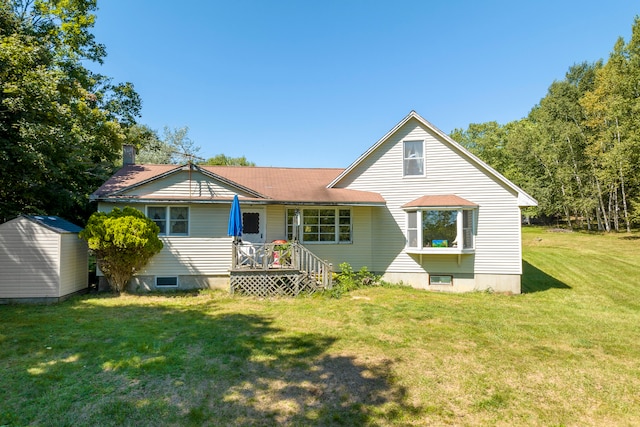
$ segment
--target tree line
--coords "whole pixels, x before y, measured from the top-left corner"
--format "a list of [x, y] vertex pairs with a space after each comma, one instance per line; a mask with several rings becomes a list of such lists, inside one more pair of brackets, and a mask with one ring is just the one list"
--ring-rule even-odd
[[95, 20], [96, 1], [87, 0], [52, 1], [28, 0], [0, 0], [0, 220], [8, 219], [20, 213], [36, 213], [57, 214], [73, 220], [87, 215], [88, 195], [108, 177], [129, 129], [140, 114], [141, 102], [131, 83], [115, 83], [108, 77], [88, 70], [83, 63], [102, 63], [106, 53], [105, 47], [96, 42], [90, 30]]
[[537, 199], [540, 206], [528, 211], [530, 215], [564, 222], [567, 226], [610, 231], [629, 230], [640, 224], [640, 178], [638, 174], [640, 150], [640, 18], [636, 17], [633, 24], [631, 38], [627, 43], [622, 37], [617, 40], [607, 61], [585, 62], [571, 66], [562, 80], [552, 82], [544, 98], [532, 108], [527, 117], [501, 125], [494, 121], [469, 125], [467, 129], [455, 129], [450, 135], [456, 140]]
[[[23, 213], [59, 215], [82, 225], [95, 209], [89, 202], [89, 195], [96, 189], [122, 164], [122, 144], [134, 144], [140, 155], [140, 160], [150, 163], [179, 163], [193, 160], [199, 148], [188, 136], [188, 128], [165, 129], [162, 137], [148, 126], [138, 123], [143, 102], [131, 82], [115, 83], [107, 76], [92, 71], [84, 64], [102, 64], [106, 56], [106, 47], [96, 41], [91, 31], [96, 20], [97, 0], [0, 0], [0, 223]], [[221, 154], [206, 160], [198, 159], [201, 163], [254, 165], [243, 157], [233, 158]]]
[[[116, 83], [110, 78], [90, 70], [85, 64], [103, 63], [107, 48], [95, 40], [91, 30], [95, 22], [96, 0], [0, 0], [0, 223], [23, 213], [59, 215], [83, 225], [95, 207], [89, 203], [89, 196], [120, 166], [123, 143], [137, 147], [139, 161], [147, 163], [179, 163], [193, 162], [216, 165], [256, 165], [243, 157], [229, 157], [221, 154], [205, 160], [198, 157], [199, 147], [188, 137], [188, 128], [165, 128], [163, 135], [138, 122], [143, 102], [131, 82]], [[538, 200], [539, 206], [525, 212], [540, 218], [560, 219], [569, 225], [602, 230], [628, 230], [640, 224], [640, 180], [638, 173], [640, 140], [640, 18], [635, 18], [630, 41], [618, 39], [607, 61], [585, 62], [571, 66], [563, 79], [552, 83], [546, 95], [524, 118], [501, 125], [496, 122], [470, 124], [467, 129], [455, 129], [451, 136]]]

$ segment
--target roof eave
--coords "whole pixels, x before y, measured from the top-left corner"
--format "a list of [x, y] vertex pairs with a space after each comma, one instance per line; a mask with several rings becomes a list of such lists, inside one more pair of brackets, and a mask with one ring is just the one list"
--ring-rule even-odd
[[205, 175], [224, 183], [238, 190], [240, 190], [259, 198], [269, 199], [269, 197], [250, 188], [242, 185], [236, 182], [226, 178], [222, 176], [207, 170], [197, 165], [194, 165], [196, 169]]
[[170, 170], [153, 176], [147, 179], [135, 183], [126, 187], [107, 193], [99, 195], [93, 193], [90, 197], [90, 201], [97, 201], [104, 197], [117, 196], [149, 183], [166, 177], [179, 172], [189, 170], [196, 170], [211, 178], [215, 179], [239, 191], [249, 194], [258, 198], [263, 198], [268, 199], [268, 197], [254, 190], [214, 173], [193, 164], [189, 164], [180, 165]]
[[520, 208], [533, 207], [539, 206], [537, 200], [532, 197], [522, 190], [518, 195], [518, 205]]
[[[128, 203], [137, 204], [141, 203], [152, 204], [160, 203], [169, 204], [228, 204], [232, 202], [231, 198], [210, 199], [166, 198], [148, 198], [117, 196], [108, 196], [106, 197], [95, 197], [92, 201], [107, 203]], [[256, 199], [250, 199], [242, 198], [240, 203], [267, 205], [325, 206], [368, 206], [373, 207], [386, 205], [386, 201], [336, 201], [320, 200], [316, 201], [296, 200]]]
[[179, 165], [174, 168], [154, 176], [119, 189], [117, 190], [102, 194], [98, 194], [95, 192], [90, 195], [90, 201], [98, 200], [102, 197], [106, 197], [118, 195], [136, 188], [138, 187], [173, 174], [183, 169], [183, 165]]
[[374, 144], [340, 174], [331, 182], [327, 186], [327, 188], [332, 188], [354, 169], [366, 158], [381, 145], [392, 135], [412, 118], [418, 116], [416, 112], [412, 110], [412, 111], [395, 126]]
[[407, 210], [431, 208], [439, 208], [444, 209], [444, 208], [453, 210], [458, 209], [465, 209], [469, 210], [478, 207], [478, 205], [457, 205], [441, 204], [437, 205], [435, 204], [431, 205], [403, 205], [401, 208], [406, 211]]

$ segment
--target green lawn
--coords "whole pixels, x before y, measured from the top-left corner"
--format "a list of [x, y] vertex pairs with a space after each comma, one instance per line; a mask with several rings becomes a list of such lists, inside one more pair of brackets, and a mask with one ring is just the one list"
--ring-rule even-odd
[[0, 426], [47, 425], [55, 426], [162, 425], [500, 425], [583, 426], [640, 425], [640, 240], [640, 236], [549, 232], [543, 229], [523, 230], [525, 294], [513, 296], [487, 293], [454, 294], [432, 293], [399, 287], [379, 287], [355, 291], [339, 299], [313, 298], [263, 300], [230, 296], [222, 292], [204, 292], [192, 295], [104, 296], [89, 295], [49, 306], [0, 306]]

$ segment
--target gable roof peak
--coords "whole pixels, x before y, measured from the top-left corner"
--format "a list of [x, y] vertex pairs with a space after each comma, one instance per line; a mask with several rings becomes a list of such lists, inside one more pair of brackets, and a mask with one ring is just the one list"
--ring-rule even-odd
[[415, 110], [411, 110], [406, 116], [389, 131], [366, 151], [340, 174], [326, 187], [331, 188], [333, 187], [361, 163], [365, 159], [380, 146], [390, 138], [390, 137], [410, 120], [415, 119], [422, 123], [425, 127], [432, 129], [436, 134], [446, 136], [445, 134], [419, 115]]
[[537, 201], [505, 177], [448, 135], [418, 114], [415, 110], [411, 110], [407, 116], [406, 116], [388, 132], [374, 144], [332, 181], [326, 188], [333, 188], [359, 165], [403, 126], [412, 119], [416, 120], [423, 126], [464, 157], [481, 169], [511, 189], [517, 194], [519, 206], [537, 206]]

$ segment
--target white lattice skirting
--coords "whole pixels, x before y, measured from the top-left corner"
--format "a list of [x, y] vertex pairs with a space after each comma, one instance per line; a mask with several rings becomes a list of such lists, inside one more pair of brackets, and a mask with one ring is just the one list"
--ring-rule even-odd
[[297, 271], [232, 271], [230, 278], [230, 292], [233, 293], [262, 297], [283, 296], [296, 296], [302, 293], [306, 293], [310, 294], [316, 292], [319, 288], [315, 282], [304, 274]]

